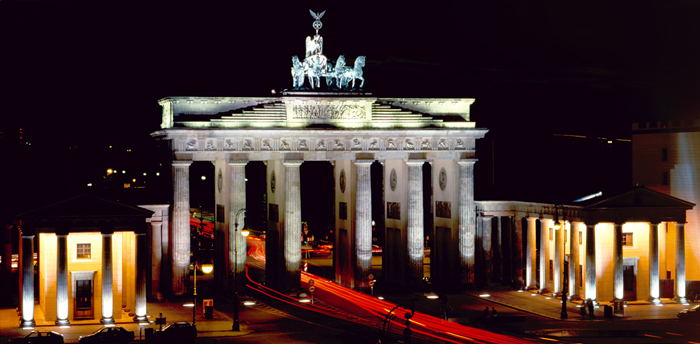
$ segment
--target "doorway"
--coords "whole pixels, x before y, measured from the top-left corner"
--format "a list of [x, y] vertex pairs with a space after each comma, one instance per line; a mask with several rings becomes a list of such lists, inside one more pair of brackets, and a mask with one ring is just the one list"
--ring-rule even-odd
[[638, 258], [623, 258], [623, 300], [630, 301], [637, 300], [637, 296], [636, 292], [637, 286], [637, 268]]
[[92, 280], [76, 280], [74, 319], [94, 319], [93, 304], [93, 285]]

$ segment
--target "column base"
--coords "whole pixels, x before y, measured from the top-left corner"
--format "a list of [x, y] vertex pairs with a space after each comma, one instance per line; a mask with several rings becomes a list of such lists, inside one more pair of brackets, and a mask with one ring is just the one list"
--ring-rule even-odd
[[115, 323], [115, 321], [113, 317], [108, 317], [110, 318], [103, 318], [100, 320], [102, 324], [107, 325], [114, 325]]
[[138, 323], [139, 324], [145, 324], [145, 325], [149, 324], [149, 322], [146, 316], [140, 316], [136, 315], [138, 316], [133, 317], [134, 322]]
[[686, 304], [689, 303], [686, 297], [674, 297], [673, 300], [678, 302], [682, 304]]
[[647, 301], [653, 304], [661, 304], [661, 300], [659, 298], [655, 297], [651, 297], [647, 298]]
[[575, 294], [573, 295], [572, 295], [568, 297], [568, 301], [579, 301], [583, 299], [579, 296], [580, 295]]
[[21, 322], [20, 327], [23, 329], [33, 329], [36, 325], [35, 321], [32, 319], [30, 320], [26, 320]]
[[543, 295], [550, 294], [551, 294], [551, 290], [550, 290], [546, 288], [541, 288], [543, 289], [539, 289], [538, 293]]
[[70, 322], [66, 319], [61, 319], [63, 320], [56, 320], [55, 323], [57, 326], [62, 327], [68, 327], [70, 326]]

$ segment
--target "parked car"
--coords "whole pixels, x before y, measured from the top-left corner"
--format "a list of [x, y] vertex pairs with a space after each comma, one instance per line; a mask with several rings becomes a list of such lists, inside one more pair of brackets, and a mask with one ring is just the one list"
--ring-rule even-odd
[[87, 344], [88, 343], [126, 343], [134, 340], [134, 333], [124, 328], [117, 326], [111, 327], [103, 327], [90, 334], [83, 336], [79, 336], [79, 343]]
[[10, 339], [9, 342], [11, 344], [40, 344], [44, 343], [49, 344], [55, 344], [64, 343], [63, 336], [59, 333], [52, 331], [32, 331], [32, 332], [22, 337]]
[[177, 322], [175, 323], [171, 323], [167, 325], [161, 330], [154, 333], [154, 341], [160, 343], [176, 342], [178, 343], [183, 341], [188, 342], [195, 342], [197, 335], [196, 327], [187, 322]]
[[697, 305], [690, 309], [682, 310], [677, 314], [677, 317], [681, 320], [697, 322], [700, 322], [700, 305]]

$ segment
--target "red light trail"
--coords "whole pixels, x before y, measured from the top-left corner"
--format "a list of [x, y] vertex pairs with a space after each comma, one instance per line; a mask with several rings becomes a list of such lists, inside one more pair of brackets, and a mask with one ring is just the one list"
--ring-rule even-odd
[[[302, 287], [308, 291], [309, 280], [314, 279], [315, 295], [325, 299], [339, 299], [341, 304], [340, 308], [350, 308], [349, 312], [341, 312], [337, 309], [315, 304], [302, 303], [296, 298], [279, 293], [252, 280], [245, 270], [249, 281], [248, 287], [277, 300], [296, 306], [334, 317], [339, 318], [369, 326], [381, 327], [379, 318], [383, 320], [390, 311], [394, 309], [397, 305], [357, 291], [339, 285], [322, 277], [302, 271], [301, 276]], [[457, 343], [471, 342], [476, 343], [516, 343], [533, 342], [531, 340], [499, 334], [451, 322], [425, 314], [416, 311], [411, 320], [411, 327], [414, 336], [419, 336], [425, 339]], [[264, 241], [255, 237], [248, 237], [247, 241], [251, 246], [247, 253], [255, 259], [265, 263], [265, 250]], [[404, 319], [402, 315], [406, 312], [410, 312], [407, 307], [397, 307], [394, 313], [398, 316], [392, 318], [393, 326], [389, 327], [392, 333], [402, 333], [404, 326]], [[373, 321], [368, 319], [378, 319]]]

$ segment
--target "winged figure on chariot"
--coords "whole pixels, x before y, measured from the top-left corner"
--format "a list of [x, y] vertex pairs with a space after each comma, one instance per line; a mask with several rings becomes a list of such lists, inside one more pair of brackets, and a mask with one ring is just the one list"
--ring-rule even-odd
[[305, 80], [308, 79], [311, 89], [317, 89], [321, 88], [321, 78], [325, 78], [325, 84], [328, 89], [348, 90], [355, 90], [357, 78], [361, 81], [358, 89], [363, 89], [364, 83], [363, 71], [362, 69], [365, 65], [365, 56], [360, 56], [356, 58], [353, 67], [347, 67], [344, 56], [340, 55], [337, 61], [329, 61], [323, 53], [323, 38], [318, 33], [322, 26], [321, 19], [324, 15], [326, 11], [316, 13], [310, 10], [311, 15], [315, 20], [313, 23], [313, 27], [316, 31], [315, 37], [307, 36], [306, 41], [306, 54], [302, 63], [297, 56], [292, 56], [292, 62], [291, 73], [293, 81], [293, 88], [297, 90], [301, 89], [304, 85]]

